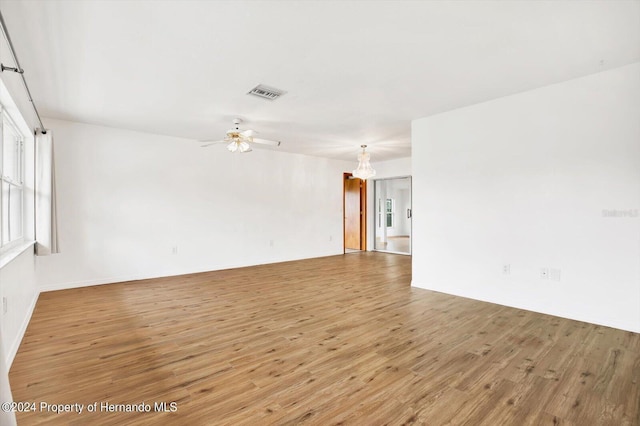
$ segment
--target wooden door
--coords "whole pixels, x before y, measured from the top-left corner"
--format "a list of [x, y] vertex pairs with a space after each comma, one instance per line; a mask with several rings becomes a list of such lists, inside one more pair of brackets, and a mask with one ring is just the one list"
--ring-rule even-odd
[[366, 250], [366, 242], [365, 235], [366, 229], [364, 207], [366, 203], [366, 195], [364, 192], [364, 181], [357, 178], [353, 178], [350, 174], [344, 173], [344, 249]]

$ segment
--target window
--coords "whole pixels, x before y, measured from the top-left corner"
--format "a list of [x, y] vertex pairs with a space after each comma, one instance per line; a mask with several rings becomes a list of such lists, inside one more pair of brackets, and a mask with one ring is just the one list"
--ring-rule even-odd
[[0, 171], [1, 181], [0, 204], [0, 248], [4, 249], [22, 241], [23, 237], [23, 166], [24, 162], [23, 149], [24, 138], [18, 128], [5, 111], [0, 109]]
[[386, 225], [388, 228], [394, 226], [395, 218], [395, 200], [393, 199], [386, 199]]
[[[387, 228], [394, 227], [395, 219], [395, 199], [386, 199], [385, 208], [385, 223]], [[382, 208], [381, 204], [383, 199], [378, 199], [378, 228], [382, 228]]]

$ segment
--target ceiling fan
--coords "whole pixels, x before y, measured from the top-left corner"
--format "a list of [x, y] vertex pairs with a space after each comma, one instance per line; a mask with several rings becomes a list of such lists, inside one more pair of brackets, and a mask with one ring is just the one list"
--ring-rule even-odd
[[242, 120], [238, 118], [233, 120], [235, 128], [227, 131], [224, 139], [220, 140], [205, 140], [200, 142], [208, 142], [201, 146], [206, 147], [218, 143], [227, 143], [227, 149], [231, 152], [239, 152], [244, 153], [252, 151], [250, 143], [254, 143], [275, 146], [279, 146], [281, 142], [279, 141], [268, 140], [254, 137], [257, 133], [256, 131], [249, 129], [240, 131], [239, 126]]

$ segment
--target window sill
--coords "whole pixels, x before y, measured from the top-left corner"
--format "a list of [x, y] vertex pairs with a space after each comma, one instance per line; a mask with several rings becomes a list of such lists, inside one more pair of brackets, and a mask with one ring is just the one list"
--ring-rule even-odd
[[35, 241], [26, 241], [11, 248], [4, 252], [0, 253], [0, 269], [4, 268], [8, 264], [12, 261], [30, 248], [34, 246]]

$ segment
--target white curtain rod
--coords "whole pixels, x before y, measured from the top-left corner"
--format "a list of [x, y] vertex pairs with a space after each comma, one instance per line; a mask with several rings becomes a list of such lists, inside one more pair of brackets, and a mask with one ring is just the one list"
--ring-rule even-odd
[[46, 134], [46, 131], [39, 114], [32, 97], [25, 78], [24, 75], [24, 71], [20, 65], [17, 57], [3, 17], [0, 11], [0, 27], [3, 34], [7, 42], [16, 67], [7, 67], [3, 64], [0, 64], [0, 71], [3, 72], [6, 70], [15, 72], [20, 74], [22, 81], [30, 102], [38, 120], [40, 125], [42, 133]]

